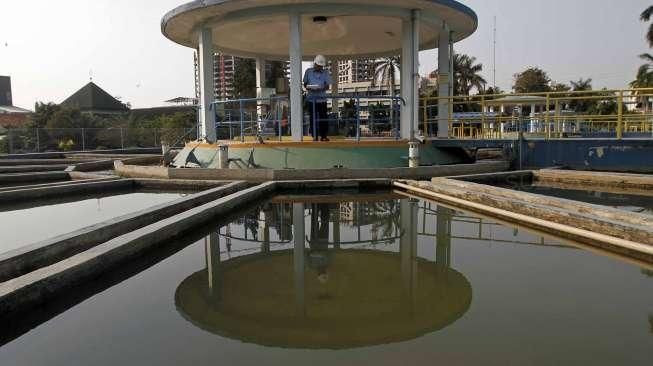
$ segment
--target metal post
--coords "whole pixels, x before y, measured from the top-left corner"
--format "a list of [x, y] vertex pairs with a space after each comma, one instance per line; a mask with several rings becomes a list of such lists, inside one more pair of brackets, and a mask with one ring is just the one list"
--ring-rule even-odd
[[317, 128], [318, 124], [317, 117], [316, 104], [316, 100], [313, 98], [311, 98], [312, 110], [311, 109], [312, 115], [312, 135], [313, 141], [317, 141], [318, 139], [318, 133]]
[[124, 136], [123, 129], [121, 126], [120, 131], [121, 147], [122, 150], [124, 150]]
[[85, 138], [85, 129], [83, 128], [81, 128], [82, 147], [82, 151], [86, 151]]
[[277, 103], [276, 113], [277, 121], [279, 129], [279, 139], [280, 143], [283, 139], [283, 135], [282, 122], [283, 115], [282, 110], [280, 106], [281, 104], [279, 99], [277, 99], [276, 105]]
[[360, 131], [361, 126], [360, 123], [361, 123], [360, 116], [360, 97], [357, 97], [356, 102], [356, 120], [357, 124], [356, 131], [356, 140], [359, 141], [361, 140]]
[[229, 167], [229, 146], [227, 145], [220, 145], [218, 148], [218, 153], [219, 169], [228, 169]]
[[481, 136], [485, 137], [486, 125], [486, 112], [485, 97], [483, 96], [481, 96], [481, 107], [482, 111], [481, 118]]
[[624, 126], [623, 125], [623, 101], [624, 95], [623, 91], [619, 91], [618, 104], [618, 110], [617, 139], [621, 140], [623, 137]]
[[40, 145], [39, 128], [36, 128], [36, 152], [40, 152]]
[[548, 92], [546, 95], [545, 122], [546, 139], [549, 140], [551, 137], [550, 118], [549, 113], [550, 115], [550, 95]]
[[243, 102], [242, 100], [243, 99], [239, 100], [239, 104], [240, 124], [240, 128], [241, 142], [243, 142], [245, 141], [244, 132], [244, 119], [243, 106]]
[[554, 122], [555, 128], [558, 134], [558, 138], [562, 138], [562, 132], [560, 126], [560, 118], [561, 114], [560, 107], [560, 101], [556, 99], [555, 106], [555, 113], [554, 117], [555, 121]]

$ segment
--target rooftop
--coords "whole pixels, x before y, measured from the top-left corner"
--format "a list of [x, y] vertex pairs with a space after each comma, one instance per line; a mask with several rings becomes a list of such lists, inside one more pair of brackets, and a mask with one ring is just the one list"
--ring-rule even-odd
[[89, 82], [89, 83], [76, 92], [71, 96], [61, 103], [62, 105], [79, 107], [83, 111], [104, 111], [111, 112], [126, 111], [129, 109], [124, 104], [112, 96], [93, 82]]

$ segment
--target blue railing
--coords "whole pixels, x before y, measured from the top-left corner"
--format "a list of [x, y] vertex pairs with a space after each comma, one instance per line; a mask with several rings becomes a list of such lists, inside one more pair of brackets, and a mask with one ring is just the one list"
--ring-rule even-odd
[[[400, 106], [406, 104], [401, 97], [379, 96], [372, 96], [356, 97], [328, 95], [319, 99], [327, 99], [327, 122], [329, 126], [335, 126], [339, 136], [344, 125], [345, 136], [359, 141], [364, 137], [390, 137], [400, 139]], [[269, 97], [267, 98], [248, 98], [220, 101], [215, 101], [212, 105], [215, 109], [218, 119], [216, 126], [220, 137], [232, 139], [239, 137], [240, 141], [245, 141], [247, 136], [254, 136], [258, 138], [266, 138], [273, 136], [281, 141], [285, 135], [289, 137], [293, 121], [289, 119], [290, 107], [288, 97]], [[306, 97], [304, 101], [304, 111], [302, 123], [303, 136], [308, 136], [312, 130], [317, 136], [319, 121], [315, 108], [310, 108], [311, 104], [318, 104], [318, 99]], [[311, 118], [310, 111], [315, 114]], [[312, 119], [314, 125], [309, 124]]]

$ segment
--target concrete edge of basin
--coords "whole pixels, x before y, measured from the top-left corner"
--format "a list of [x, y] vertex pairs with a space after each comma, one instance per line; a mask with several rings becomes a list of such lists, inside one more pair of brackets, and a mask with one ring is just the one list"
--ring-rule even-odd
[[0, 313], [7, 314], [28, 308], [42, 303], [64, 289], [94, 278], [154, 248], [162, 242], [161, 238], [173, 238], [216, 217], [276, 191], [276, 183], [268, 182], [220, 198], [126, 233], [62, 260], [0, 284]]
[[195, 180], [243, 180], [258, 183], [269, 181], [335, 180], [368, 179], [430, 179], [437, 176], [451, 176], [501, 172], [509, 169], [509, 163], [504, 161], [486, 161], [473, 164], [466, 164], [431, 166], [423, 166], [415, 168], [359, 169], [336, 168], [330, 169], [215, 169], [190, 168], [188, 169], [147, 166], [129, 165], [116, 161], [113, 166], [117, 174], [126, 178], [149, 178]]
[[648, 263], [653, 263], [653, 246], [643, 243], [635, 242], [614, 237], [597, 232], [581, 229], [565, 224], [558, 223], [527, 215], [522, 213], [509, 211], [484, 204], [463, 199], [432, 191], [424, 187], [417, 186], [411, 182], [393, 182], [394, 186], [400, 191], [427, 199], [431, 199], [460, 209], [495, 218], [502, 221], [516, 224], [555, 236], [624, 255], [641, 260]]
[[121, 179], [114, 179], [112, 180], [105, 180], [89, 182], [79, 181], [67, 181], [68, 184], [52, 185], [47, 185], [42, 187], [30, 188], [24, 188], [12, 190], [0, 191], [0, 204], [29, 200], [33, 200], [42, 199], [67, 195], [91, 193], [108, 190], [133, 188], [134, 184], [133, 180]]
[[17, 173], [7, 174], [0, 174], [0, 184], [24, 183], [26, 182], [30, 183], [41, 182], [53, 181], [60, 180], [70, 180], [70, 176], [67, 172], [63, 171], [45, 172]]
[[[0, 283], [57, 262], [118, 236], [180, 213], [211, 201], [232, 194], [248, 186], [246, 182], [235, 182], [230, 184], [184, 197], [174, 201], [162, 204], [119, 217], [69, 233], [23, 247], [0, 255]], [[133, 180], [120, 180], [105, 183], [133, 184]]]

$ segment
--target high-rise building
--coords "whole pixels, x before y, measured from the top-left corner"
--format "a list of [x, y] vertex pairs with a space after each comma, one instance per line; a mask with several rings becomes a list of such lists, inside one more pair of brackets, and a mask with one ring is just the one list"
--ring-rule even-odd
[[347, 84], [365, 82], [371, 82], [374, 77], [376, 59], [359, 59], [357, 60], [344, 60], [338, 61], [338, 81], [342, 84]]
[[[234, 99], [234, 75], [236, 64], [238, 58], [232, 56], [216, 53], [214, 56], [214, 97], [218, 100]], [[200, 99], [200, 76], [198, 55], [196, 51], [194, 55], [195, 83], [195, 93], [196, 98]]]
[[13, 104], [12, 97], [11, 80], [9, 76], [0, 76], [0, 106], [12, 106]]
[[[241, 59], [237, 57], [216, 53], [214, 56], [214, 97], [218, 100], [224, 100], [235, 98], [234, 85], [234, 81], [236, 65]], [[199, 101], [200, 97], [200, 75], [198, 57], [197, 51], [194, 55], [195, 85], [195, 96]], [[274, 67], [272, 62], [266, 62], [266, 74], [271, 77]], [[286, 61], [282, 72], [287, 79], [288, 66]]]

